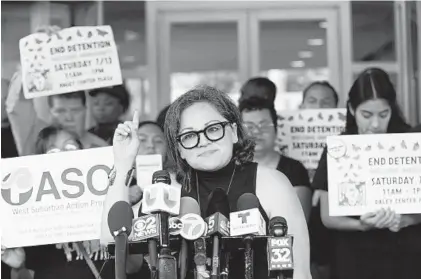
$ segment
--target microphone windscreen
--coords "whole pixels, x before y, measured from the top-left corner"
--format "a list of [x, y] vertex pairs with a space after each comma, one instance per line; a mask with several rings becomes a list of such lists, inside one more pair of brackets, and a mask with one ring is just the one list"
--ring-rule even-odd
[[124, 227], [127, 235], [130, 235], [132, 228], [132, 222], [134, 215], [131, 206], [125, 201], [117, 201], [110, 209], [108, 216], [108, 226], [112, 235], [115, 236], [115, 232], [117, 232]]
[[207, 217], [217, 212], [218, 212], [227, 217], [230, 213], [230, 207], [227, 194], [226, 193], [224, 189], [220, 188], [217, 188], [213, 190], [209, 196], [208, 201], [208, 207], [206, 213]]
[[185, 214], [192, 213], [196, 214], [200, 216], [201, 214], [200, 208], [198, 203], [194, 198], [188, 197], [182, 197], [180, 203], [180, 211], [179, 216], [181, 217], [185, 215]]
[[237, 202], [237, 211], [250, 210], [248, 209], [258, 208], [260, 207], [260, 203], [258, 199], [254, 194], [250, 193], [244, 193], [244, 194], [240, 196]]
[[276, 225], [278, 225], [282, 226], [287, 227], [287, 222], [285, 218], [278, 216], [274, 217], [269, 221], [269, 230], [274, 229], [272, 228]]
[[152, 184], [158, 183], [161, 182], [167, 184], [171, 184], [171, 178], [169, 172], [165, 170], [154, 171], [152, 178]]

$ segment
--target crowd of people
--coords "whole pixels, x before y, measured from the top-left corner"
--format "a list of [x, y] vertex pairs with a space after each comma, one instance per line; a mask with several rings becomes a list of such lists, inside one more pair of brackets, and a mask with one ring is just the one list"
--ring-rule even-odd
[[[243, 193], [254, 193], [260, 201], [262, 215], [266, 222], [275, 215], [287, 218], [290, 233], [294, 235], [294, 278], [336, 279], [421, 278], [421, 215], [400, 215], [386, 208], [357, 217], [333, 217], [329, 215], [326, 149], [322, 154], [317, 170], [309, 171], [298, 161], [276, 151], [278, 113], [275, 109], [276, 87], [268, 78], [260, 77], [249, 79], [242, 88], [238, 106], [223, 92], [208, 86], [199, 86], [190, 90], [163, 109], [155, 121], [140, 121], [136, 112], [132, 121], [120, 121], [130, 104], [129, 94], [123, 85], [94, 89], [87, 94], [82, 91], [49, 96], [48, 101], [52, 123], [46, 123], [38, 117], [32, 100], [23, 98], [21, 74], [19, 69], [8, 84], [2, 80], [2, 158], [7, 158], [108, 146], [113, 145], [115, 179], [111, 182], [104, 207], [106, 213], [115, 201], [129, 196], [133, 205], [138, 202], [141, 195], [134, 179], [129, 187], [125, 187], [127, 173], [132, 169], [136, 155], [162, 154], [164, 168], [172, 173], [174, 187], [181, 187], [183, 196], [190, 196], [198, 201], [203, 215], [207, 207], [208, 197], [216, 184], [227, 192], [231, 211], [236, 211], [236, 202]], [[101, 239], [77, 243], [53, 244], [40, 246], [8, 249], [2, 246], [2, 278], [10, 278], [12, 270], [23, 278], [47, 279], [70, 278], [114, 278], [114, 266], [104, 246], [112, 237], [106, 227]], [[388, 74], [381, 69], [371, 68], [365, 70], [357, 77], [347, 95], [345, 135], [420, 132], [421, 126], [413, 128], [403, 118], [397, 100], [397, 94]], [[326, 81], [318, 81], [311, 84], [304, 90], [300, 109], [326, 109], [338, 107], [339, 97], [334, 88]], [[149, 269], [143, 255], [129, 255], [127, 267], [128, 278], [149, 278]], [[267, 262], [261, 257], [255, 257], [255, 278], [267, 278]], [[233, 254], [232, 278], [243, 278], [241, 256]], [[92, 99], [92, 112], [96, 125], [86, 130], [87, 97]]]

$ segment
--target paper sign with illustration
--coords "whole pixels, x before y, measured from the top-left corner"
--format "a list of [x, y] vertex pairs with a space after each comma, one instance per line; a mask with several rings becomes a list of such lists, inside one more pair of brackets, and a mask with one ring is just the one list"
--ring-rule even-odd
[[2, 239], [6, 247], [18, 247], [99, 239], [100, 233], [103, 204], [108, 188], [108, 175], [114, 163], [112, 147], [104, 147], [85, 150], [14, 158], [1, 160], [2, 181], [1, 190], [1, 211]]
[[329, 198], [329, 211], [331, 216], [357, 216], [383, 208], [389, 207], [401, 214], [421, 213], [421, 133], [405, 134], [362, 135], [342, 136], [327, 137], [327, 150]]
[[287, 156], [302, 162], [305, 167], [309, 170], [316, 169], [326, 141], [326, 136], [336, 135], [340, 134], [345, 127], [346, 109], [320, 109], [318, 110], [309, 110], [283, 111], [279, 113], [278, 120], [278, 129], [277, 136], [280, 150]]
[[112, 30], [110, 26], [82, 26], [63, 29], [57, 33], [50, 36], [45, 33], [35, 33], [21, 39], [19, 43], [22, 71], [23, 92], [27, 99], [82, 90], [86, 90], [101, 87], [105, 87], [122, 84], [122, 78], [117, 50]]

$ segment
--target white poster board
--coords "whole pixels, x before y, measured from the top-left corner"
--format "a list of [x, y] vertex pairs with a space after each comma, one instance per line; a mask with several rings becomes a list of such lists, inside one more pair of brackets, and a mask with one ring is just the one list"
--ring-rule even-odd
[[403, 214], [421, 213], [421, 133], [405, 134], [357, 135], [327, 137], [327, 143], [328, 147], [327, 151], [329, 196], [329, 212], [331, 216], [358, 216], [382, 208], [391, 207], [396, 213]]
[[31, 156], [27, 156], [1, 160], [1, 172], [2, 176], [1, 201], [2, 238], [6, 247], [19, 247], [99, 239], [101, 226], [102, 211], [108, 185], [108, 175], [113, 163], [113, 154], [112, 147], [104, 147], [85, 150]]
[[110, 86], [122, 84], [122, 77], [117, 49], [112, 30], [110, 26], [82, 26], [63, 29], [57, 33], [50, 36], [45, 33], [35, 33], [22, 38], [19, 42], [22, 70], [22, 76], [23, 90], [24, 94], [27, 99], [45, 96]]
[[299, 161], [309, 170], [313, 170], [317, 168], [320, 158], [326, 143], [326, 137], [339, 134], [345, 129], [346, 109], [322, 109], [312, 110], [283, 111], [279, 113], [278, 122], [278, 128], [277, 135], [279, 147], [286, 156], [293, 158]]

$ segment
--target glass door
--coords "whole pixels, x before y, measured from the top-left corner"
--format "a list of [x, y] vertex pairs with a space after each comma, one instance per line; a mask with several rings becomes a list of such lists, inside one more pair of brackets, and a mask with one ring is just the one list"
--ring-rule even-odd
[[302, 100], [302, 91], [310, 83], [317, 80], [328, 80], [340, 94], [341, 85], [339, 46], [339, 36], [336, 10], [327, 8], [319, 8], [311, 9], [301, 7], [270, 10], [250, 11], [250, 26], [251, 72], [253, 76], [266, 76], [277, 85], [277, 96], [275, 103], [277, 111], [297, 109]]
[[247, 77], [247, 35], [246, 24], [247, 14], [243, 12], [217, 10], [215, 11], [179, 11], [163, 12], [159, 18], [159, 54], [158, 58], [159, 74], [157, 89], [157, 102], [158, 108], [162, 108], [193, 87], [200, 84], [205, 84], [213, 86], [229, 94], [234, 101], [238, 100], [240, 87]]

